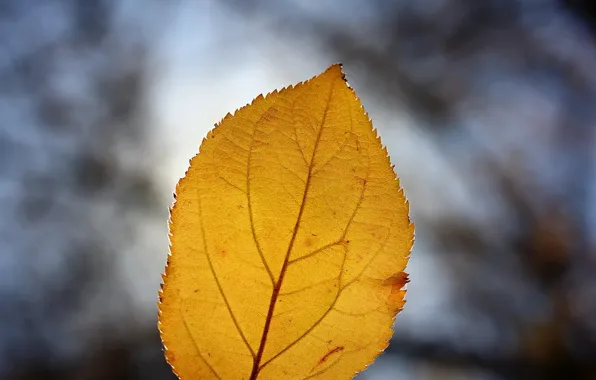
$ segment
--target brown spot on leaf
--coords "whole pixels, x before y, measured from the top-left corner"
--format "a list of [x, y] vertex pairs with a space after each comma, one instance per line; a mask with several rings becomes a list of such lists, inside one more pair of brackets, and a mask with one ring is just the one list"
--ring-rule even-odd
[[319, 361], [317, 365], [317, 366], [321, 365], [327, 361], [332, 354], [338, 353], [344, 350], [344, 346], [340, 346], [336, 347], [327, 352]]
[[409, 281], [408, 274], [402, 271], [397, 273], [383, 281], [383, 285], [389, 289], [387, 300], [387, 305], [391, 311], [395, 312], [401, 309], [405, 303], [404, 299], [405, 297], [406, 291], [404, 287]]

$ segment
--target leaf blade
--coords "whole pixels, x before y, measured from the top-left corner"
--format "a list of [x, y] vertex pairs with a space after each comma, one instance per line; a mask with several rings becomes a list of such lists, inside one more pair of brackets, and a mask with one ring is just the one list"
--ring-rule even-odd
[[[177, 200], [170, 219], [171, 251], [164, 281], [160, 306], [160, 326], [168, 360], [182, 379], [201, 378], [207, 374], [181, 360], [179, 352], [190, 354], [191, 331], [200, 333], [206, 356], [205, 361], [220, 378], [334, 378], [345, 373], [348, 378], [371, 362], [386, 346], [395, 314], [403, 305], [403, 273], [412, 244], [413, 229], [408, 216], [408, 206], [391, 167], [388, 156], [353, 90], [347, 86], [339, 65], [334, 65], [321, 75], [298, 85], [257, 99], [250, 105], [225, 118], [202, 143], [199, 154], [192, 159], [190, 169], [177, 187]], [[173, 310], [178, 310], [180, 315], [195, 312], [201, 314], [183, 329]], [[345, 331], [346, 326], [356, 326], [371, 322], [373, 327], [354, 332]]]

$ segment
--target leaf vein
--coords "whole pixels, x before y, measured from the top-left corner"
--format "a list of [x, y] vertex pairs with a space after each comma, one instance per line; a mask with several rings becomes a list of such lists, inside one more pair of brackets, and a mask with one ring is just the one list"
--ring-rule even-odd
[[252, 132], [250, 145], [248, 153], [247, 162], [246, 186], [247, 188], [246, 192], [251, 230], [254, 242], [260, 257], [265, 267], [270, 280], [273, 287], [275, 286], [275, 278], [266, 260], [259, 242], [257, 238], [256, 233], [254, 219], [254, 213], [252, 208], [252, 204], [250, 188], [250, 184], [251, 162], [253, 149], [255, 140], [255, 136], [258, 123], [264, 116], [273, 106], [276, 103], [274, 102], [266, 109], [258, 120], [254, 124], [253, 132]]
[[244, 194], [246, 193], [246, 190], [241, 188], [238, 186], [234, 184], [228, 180], [220, 174], [218, 174], [218, 176], [223, 182], [232, 187], [238, 190]]
[[255, 354], [252, 348], [248, 342], [242, 330], [239, 325], [235, 316], [232, 310], [228, 300], [224, 292], [214, 267], [210, 256], [207, 247], [205, 231], [202, 213], [201, 197], [199, 195], [198, 200], [198, 206], [200, 225], [201, 232], [205, 254], [211, 271], [214, 277], [217, 286], [226, 306], [232, 320], [241, 338], [253, 357], [254, 359]]
[[330, 247], [341, 244], [344, 240], [355, 217], [361, 205], [364, 198], [364, 192], [366, 188], [367, 181], [365, 178], [362, 188], [360, 196], [357, 204], [343, 232], [339, 239], [320, 248], [308, 254], [292, 260], [290, 260], [289, 265], [299, 261], [306, 259], [315, 255], [321, 252]]
[[215, 375], [217, 379], [221, 380], [221, 378], [217, 372], [216, 372], [212, 366], [206, 359], [203, 355], [193, 335], [192, 334], [185, 317], [183, 312], [179, 308], [179, 312], [182, 318], [183, 324], [185, 328], [187, 333], [191, 340], [195, 349], [196, 349], [198, 355], [207, 366], [211, 372]]
[[335, 280], [336, 279], [324, 279], [326, 280], [316, 282], [308, 285], [306, 286], [293, 291], [285, 292], [280, 292], [279, 295], [281, 296], [285, 296], [294, 294], [310, 289], [328, 282]]

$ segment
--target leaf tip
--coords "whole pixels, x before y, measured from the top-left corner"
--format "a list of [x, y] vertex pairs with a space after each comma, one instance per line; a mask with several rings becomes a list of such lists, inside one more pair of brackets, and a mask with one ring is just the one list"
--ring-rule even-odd
[[343, 64], [341, 63], [335, 63], [328, 67], [324, 73], [332, 76], [340, 78], [347, 83], [346, 75], [343, 71]]

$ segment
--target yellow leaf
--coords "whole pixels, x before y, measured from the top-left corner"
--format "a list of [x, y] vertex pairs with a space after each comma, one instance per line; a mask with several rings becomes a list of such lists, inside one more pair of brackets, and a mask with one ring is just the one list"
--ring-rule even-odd
[[408, 204], [396, 178], [387, 154], [353, 90], [348, 85], [338, 64], [309, 81], [255, 99], [253, 103], [224, 118], [207, 136], [176, 189], [176, 202], [171, 211], [170, 226], [171, 254], [168, 259], [159, 304], [159, 326], [168, 361], [180, 379], [349, 379], [373, 361], [387, 346], [395, 316], [403, 306], [407, 276], [404, 272], [412, 245], [414, 228], [408, 217]]

